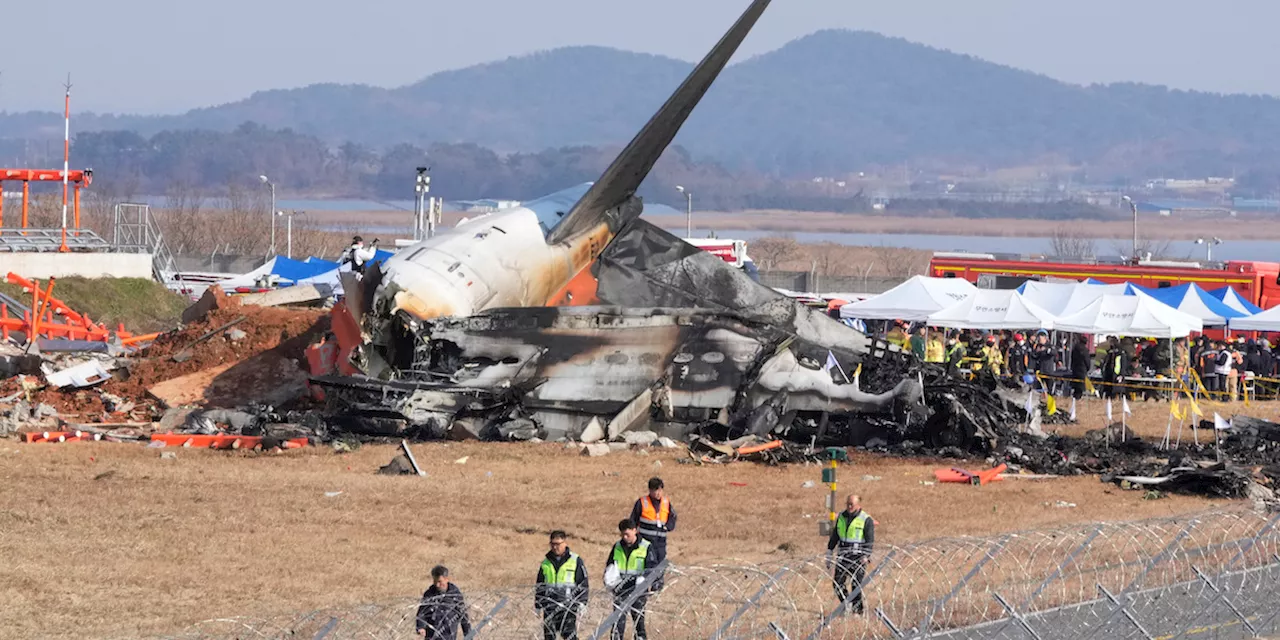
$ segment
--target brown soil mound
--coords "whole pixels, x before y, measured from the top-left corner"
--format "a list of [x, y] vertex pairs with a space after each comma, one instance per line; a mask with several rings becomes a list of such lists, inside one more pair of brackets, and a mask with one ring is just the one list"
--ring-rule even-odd
[[[148, 388], [158, 383], [222, 365], [244, 361], [268, 352], [276, 359], [292, 360], [300, 367], [305, 367], [305, 348], [320, 338], [329, 329], [329, 316], [323, 310], [261, 307], [240, 305], [233, 297], [222, 302], [203, 319], [189, 324], [178, 331], [163, 335], [144, 351], [130, 369], [129, 380], [108, 382], [110, 392], [133, 398], [144, 397]], [[243, 321], [193, 347], [193, 343], [208, 332], [241, 318], [246, 317]], [[171, 357], [189, 348], [192, 356], [183, 362], [175, 362]], [[247, 337], [234, 341], [230, 340], [228, 333], [235, 330], [243, 331]]]
[[[148, 394], [148, 390], [162, 382], [188, 377], [192, 389], [183, 389], [181, 404], [202, 404], [210, 406], [238, 406], [257, 401], [281, 402], [281, 389], [295, 390], [305, 380], [305, 348], [322, 337], [329, 327], [329, 315], [322, 310], [264, 307], [241, 305], [237, 299], [221, 297], [216, 307], [204, 317], [159, 337], [141, 353], [129, 357], [128, 371], [116, 371], [114, 378], [93, 389], [82, 390], [45, 388], [31, 392], [31, 401], [49, 403], [64, 416], [86, 422], [105, 422], [156, 417], [163, 413], [163, 404]], [[109, 414], [101, 392], [112, 394], [137, 404], [130, 414]], [[20, 391], [17, 378], [0, 382], [0, 395]], [[200, 337], [243, 317], [239, 323], [196, 344]], [[177, 363], [172, 357], [188, 349], [191, 357]], [[231, 340], [228, 334], [236, 329], [247, 334], [239, 340]]]

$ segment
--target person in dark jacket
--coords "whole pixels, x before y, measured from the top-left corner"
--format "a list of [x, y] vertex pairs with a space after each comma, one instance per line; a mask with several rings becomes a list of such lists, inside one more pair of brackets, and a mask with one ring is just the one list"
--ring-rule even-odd
[[1015, 333], [1013, 342], [1009, 346], [1006, 356], [1006, 364], [1011, 375], [1021, 383], [1023, 375], [1027, 372], [1029, 365], [1030, 349], [1022, 333]]
[[1189, 356], [1191, 367], [1199, 378], [1203, 381], [1206, 373], [1202, 359], [1202, 354], [1210, 348], [1208, 336], [1200, 335], [1191, 346], [1189, 352]]
[[577, 617], [587, 604], [589, 592], [588, 573], [583, 560], [568, 548], [566, 532], [558, 530], [550, 533], [549, 543], [550, 549], [540, 564], [536, 580], [534, 607], [543, 614], [543, 640], [577, 640]]
[[1077, 335], [1070, 356], [1070, 376], [1072, 380], [1072, 397], [1079, 399], [1083, 397], [1086, 386], [1085, 381], [1088, 376], [1092, 359], [1089, 353], [1088, 338], [1083, 335]]
[[875, 520], [861, 508], [859, 495], [849, 495], [846, 500], [846, 509], [838, 516], [829, 536], [827, 560], [828, 568], [833, 569], [833, 586], [837, 597], [842, 604], [847, 601], [853, 613], [861, 615], [864, 611], [862, 586], [870, 556], [873, 550], [875, 533]]
[[449, 571], [446, 567], [438, 565], [431, 570], [433, 584], [424, 593], [416, 615], [416, 633], [428, 640], [458, 640], [457, 630], [460, 625], [464, 636], [471, 632], [471, 626], [464, 598], [458, 587], [450, 582]]
[[1114, 398], [1124, 394], [1124, 390], [1120, 385], [1129, 373], [1131, 366], [1131, 357], [1120, 341], [1113, 337], [1109, 342], [1106, 357], [1103, 368], [1103, 380], [1106, 384], [1104, 391], [1107, 398]]

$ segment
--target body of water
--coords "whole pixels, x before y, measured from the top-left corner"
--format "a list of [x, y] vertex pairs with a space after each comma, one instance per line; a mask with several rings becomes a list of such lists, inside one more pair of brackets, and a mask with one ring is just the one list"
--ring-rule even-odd
[[[951, 251], [981, 253], [1029, 254], [1051, 254], [1051, 237], [969, 236], [918, 234], [798, 232], [788, 235], [803, 243], [832, 242], [849, 246], [898, 247], [931, 251]], [[1271, 240], [1236, 240], [1213, 246], [1213, 260], [1248, 260], [1280, 262], [1280, 242]], [[1168, 259], [1205, 260], [1205, 247], [1191, 241], [1171, 241]], [[1094, 240], [1098, 255], [1107, 256], [1127, 255], [1132, 242], [1124, 239], [1100, 238]], [[750, 240], [779, 235], [777, 231], [741, 230], [716, 230], [715, 235], [720, 238]], [[412, 228], [407, 224], [403, 226], [357, 226], [361, 233], [409, 236]], [[349, 225], [321, 227], [330, 231], [343, 231], [353, 228]], [[667, 232], [683, 236], [684, 228], [667, 228]], [[709, 230], [695, 229], [695, 237], [702, 237], [708, 234]]]
[[[1044, 254], [1051, 252], [1051, 237], [970, 236], [917, 234], [795, 232], [788, 235], [803, 243], [830, 242], [853, 246], [873, 246], [900, 247], [932, 251], [957, 251], [981, 253]], [[308, 211], [380, 211], [413, 213], [413, 200], [397, 200], [381, 201], [354, 199], [347, 200], [279, 199], [277, 209]], [[1269, 240], [1233, 240], [1213, 247], [1214, 260], [1239, 260], [1280, 261], [1280, 242]], [[354, 227], [364, 234], [411, 235], [411, 215], [406, 215], [405, 225], [362, 226], [357, 224], [328, 225], [321, 228], [328, 231], [346, 231]], [[1205, 260], [1205, 247], [1190, 241], [1171, 241], [1170, 246], [1170, 259]], [[1095, 238], [1095, 246], [1099, 255], [1112, 256], [1126, 254], [1131, 243], [1127, 239]], [[776, 231], [716, 229], [717, 237], [750, 240], [780, 234]], [[139, 199], [153, 206], [164, 206], [164, 196], [147, 196]], [[664, 205], [658, 205], [656, 213], [669, 214], [678, 212]], [[695, 228], [695, 236], [705, 236], [712, 230]], [[684, 228], [668, 228], [669, 232], [683, 236]]]

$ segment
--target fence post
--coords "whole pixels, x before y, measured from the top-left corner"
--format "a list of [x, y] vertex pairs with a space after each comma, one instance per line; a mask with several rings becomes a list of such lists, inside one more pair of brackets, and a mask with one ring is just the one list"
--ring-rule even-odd
[[337, 626], [339, 621], [337, 617], [331, 617], [327, 623], [320, 629], [314, 637], [313, 640], [322, 640], [328, 636]]
[[985, 552], [984, 556], [953, 588], [950, 593], [941, 600], [937, 601], [918, 626], [914, 636], [925, 637], [929, 635], [928, 629], [934, 616], [953, 598], [957, 595], [964, 586], [992, 559], [1004, 548], [1010, 536], [1006, 535], [999, 539], [996, 544]]
[[504, 596], [499, 601], [477, 625], [473, 626], [472, 631], [464, 636], [464, 640], [472, 640], [478, 636], [482, 630], [488, 625], [498, 612], [504, 608], [508, 602], [508, 597]]
[[[1148, 573], [1156, 566], [1163, 562], [1175, 549], [1182, 539], [1186, 537], [1197, 522], [1194, 517], [1165, 548], [1161, 553], [1151, 560], [1144, 569], [1121, 593], [1121, 597], [1128, 597], [1128, 593], [1144, 580]], [[1084, 638], [1093, 638], [1099, 631], [1107, 626], [1116, 615], [1122, 613], [1137, 625], [1138, 623], [1127, 610], [1128, 603], [1118, 606], [1096, 627]], [[1097, 584], [1098, 590], [1114, 603], [1118, 603], [1118, 599], [1110, 595], [1101, 584]]]
[[836, 616], [847, 609], [852, 600], [863, 593], [866, 585], [883, 569], [888, 566], [890, 561], [897, 554], [898, 550], [893, 548], [875, 568], [863, 578], [854, 590], [829, 614], [820, 622], [818, 626], [809, 633], [805, 640], [814, 640], [829, 626]]
[[[1224, 567], [1220, 575], [1228, 573], [1261, 538], [1273, 529], [1280, 520], [1280, 514], [1277, 514], [1251, 538], [1240, 550]], [[1221, 600], [1225, 600], [1225, 594], [1217, 589], [1199, 570], [1195, 569], [1196, 573], [1200, 575], [1215, 593], [1213, 600], [1198, 612], [1194, 618], [1190, 621], [1176, 637], [1175, 640], [1179, 640], [1187, 635], [1189, 629], [1195, 626], [1207, 612]], [[1236, 614], [1240, 615], [1233, 604], [1227, 601], [1228, 605]], [[1249, 622], [1245, 619], [1245, 623], [1248, 627]], [[1258, 632], [1254, 630], [1256, 636]]]
[[772, 575], [759, 590], [739, 607], [716, 631], [713, 635], [710, 640], [719, 640], [723, 635], [731, 627], [734, 622], [750, 608], [754, 606], [758, 600], [788, 569], [784, 567]]
[[[1052, 574], [1042, 581], [1034, 591], [1017, 607], [1018, 611], [1024, 610], [1031, 605], [1044, 589], [1061, 575], [1068, 566], [1075, 561], [1076, 557], [1091, 545], [1094, 540], [1102, 533], [1105, 525], [1100, 524], [1081, 542], [1055, 570]], [[1015, 621], [1021, 622], [1026, 627], [1026, 622], [1010, 618], [991, 635], [998, 637], [1008, 625]], [[1005, 606], [1012, 612], [1012, 608]]]
[[[619, 605], [615, 605], [614, 610], [595, 631], [588, 640], [598, 640], [607, 630], [612, 628], [620, 615], [625, 615], [637, 599], [650, 593], [647, 585], [642, 588], [635, 588], [629, 596]], [[667, 567], [669, 560], [665, 559], [651, 570], [645, 570], [645, 585], [649, 584], [648, 576], [661, 574]]]
[[[1018, 610], [1013, 607], [997, 592], [992, 592], [993, 597], [1008, 613], [1013, 621], [1015, 621], [1036, 640], [1042, 640], [1041, 636], [1031, 627], [1025, 618]], [[1004, 627], [1003, 626], [991, 635], [998, 638]]]

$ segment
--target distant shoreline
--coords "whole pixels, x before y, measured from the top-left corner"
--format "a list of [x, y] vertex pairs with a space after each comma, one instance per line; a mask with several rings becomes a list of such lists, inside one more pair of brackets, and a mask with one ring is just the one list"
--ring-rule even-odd
[[[706, 212], [694, 211], [694, 221], [697, 228], [752, 230], [777, 234], [804, 233], [926, 234], [937, 235], [999, 237], [1052, 237], [1060, 229], [1092, 238], [1124, 240], [1132, 237], [1132, 221], [1112, 220], [1064, 219], [1060, 220], [944, 217], [897, 217], [878, 215], [784, 211]], [[1199, 216], [1191, 217], [1163, 217], [1153, 214], [1140, 214], [1139, 235], [1143, 238], [1163, 240], [1194, 240], [1201, 237], [1216, 237], [1226, 240], [1280, 240], [1280, 217], [1257, 214], [1243, 214], [1235, 218]], [[353, 229], [372, 226], [410, 226], [411, 212], [365, 211], [307, 211], [307, 218], [314, 223], [329, 226], [349, 226]], [[649, 215], [644, 218], [663, 228], [681, 228], [686, 224], [684, 215]], [[480, 215], [446, 211], [443, 225], [452, 226], [464, 217]]]

